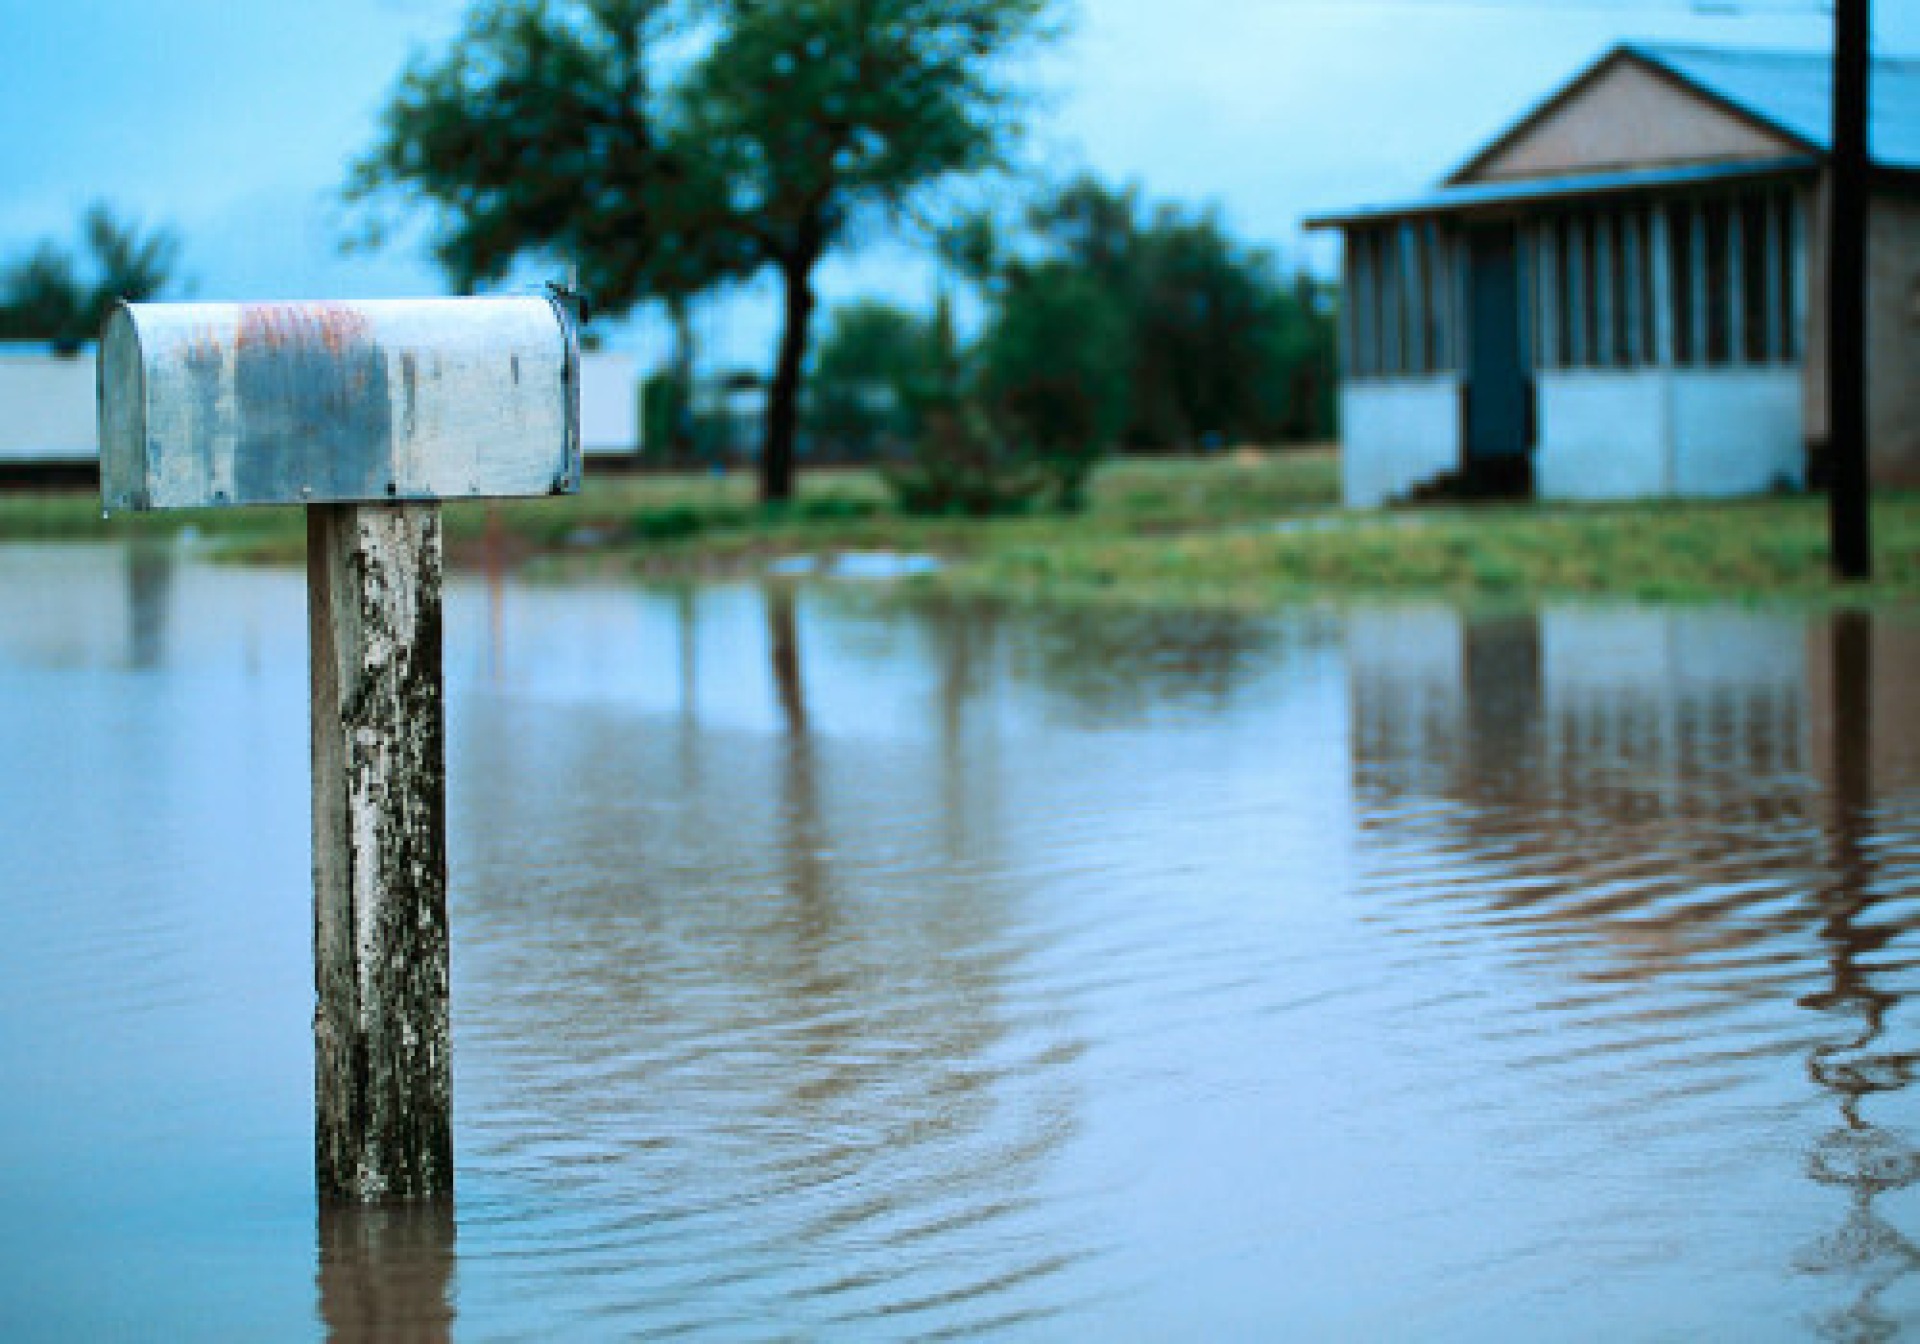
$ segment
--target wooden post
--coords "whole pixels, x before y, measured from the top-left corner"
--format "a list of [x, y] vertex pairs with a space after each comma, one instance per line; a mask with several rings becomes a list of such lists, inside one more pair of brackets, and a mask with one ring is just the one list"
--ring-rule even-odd
[[450, 1196], [453, 1186], [441, 603], [442, 567], [439, 505], [326, 504], [308, 507], [315, 984], [316, 1175], [321, 1199], [374, 1203]]

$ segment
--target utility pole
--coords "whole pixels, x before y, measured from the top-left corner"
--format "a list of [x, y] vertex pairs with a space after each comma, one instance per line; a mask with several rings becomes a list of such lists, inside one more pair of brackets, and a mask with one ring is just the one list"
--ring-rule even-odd
[[1847, 581], [1871, 578], [1870, 487], [1866, 430], [1866, 318], [1868, 191], [1869, 0], [1834, 0], [1833, 90], [1828, 243], [1827, 358], [1830, 556], [1834, 576]]

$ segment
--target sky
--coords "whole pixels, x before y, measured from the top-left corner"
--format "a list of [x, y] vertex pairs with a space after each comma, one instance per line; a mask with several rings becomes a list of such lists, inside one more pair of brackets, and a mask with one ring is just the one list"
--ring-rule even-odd
[[[1285, 264], [1329, 268], [1334, 240], [1301, 232], [1303, 215], [1407, 194], [1431, 183], [1616, 41], [1644, 40], [1825, 51], [1832, 23], [1820, 0], [1143, 0], [1076, 0], [1067, 37], [1026, 72], [1037, 95], [1022, 152], [1025, 180], [1046, 181], [1082, 170], [1140, 185], [1150, 200], [1216, 206], [1235, 235], [1273, 250]], [[184, 243], [181, 271], [194, 298], [395, 297], [443, 292], [418, 239], [370, 255], [339, 250], [352, 219], [338, 196], [348, 163], [375, 138], [381, 106], [411, 52], [441, 49], [457, 28], [466, 0], [0, 0], [0, 259], [15, 256], [42, 237], [72, 238], [80, 211], [94, 199], [179, 231]], [[826, 265], [819, 287], [827, 304], [866, 294], [923, 305], [933, 282], [916, 239], [876, 237]], [[776, 316], [770, 284], [704, 306], [698, 325], [708, 362], [757, 368], [768, 361]], [[1920, 4], [1880, 0], [1873, 6], [1876, 54], [1920, 56]], [[665, 339], [658, 322], [641, 319], [610, 330], [609, 343], [657, 360]]]

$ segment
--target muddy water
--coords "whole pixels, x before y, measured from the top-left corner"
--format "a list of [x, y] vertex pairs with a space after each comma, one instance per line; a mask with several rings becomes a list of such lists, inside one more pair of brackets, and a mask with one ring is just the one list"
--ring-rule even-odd
[[7, 1339], [442, 1338], [1885, 1338], [1920, 1323], [1920, 1020], [1920, 616], [1570, 607], [1475, 617], [1441, 606], [1324, 608], [1262, 620], [883, 608], [810, 591], [453, 585], [448, 637], [459, 1202], [451, 1209], [323, 1218], [311, 1198], [303, 587], [297, 574], [210, 568], [174, 551], [12, 547], [0, 549], [0, 1327]]

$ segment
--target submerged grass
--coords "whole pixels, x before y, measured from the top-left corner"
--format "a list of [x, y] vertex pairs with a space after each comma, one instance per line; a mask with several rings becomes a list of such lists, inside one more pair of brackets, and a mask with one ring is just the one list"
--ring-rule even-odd
[[[576, 497], [446, 506], [447, 543], [456, 564], [496, 556], [665, 576], [755, 573], [778, 557], [878, 550], [936, 554], [948, 564], [914, 586], [1016, 599], [1259, 606], [1326, 593], [1437, 593], [1492, 600], [1558, 595], [1866, 602], [1920, 600], [1920, 494], [1882, 493], [1874, 508], [1876, 576], [1872, 585], [1835, 585], [1827, 573], [1825, 500], [1810, 496], [1722, 502], [1652, 502], [1600, 505], [1506, 504], [1349, 513], [1337, 509], [1338, 460], [1329, 449], [1194, 460], [1134, 460], [1113, 464], [1098, 474], [1083, 513], [984, 519], [910, 517], [896, 511], [878, 475], [860, 470], [804, 473], [797, 499], [773, 508], [756, 503], [750, 475], [599, 475]], [[304, 522], [298, 508], [132, 516], [103, 521], [91, 492], [0, 494], [0, 538], [86, 538], [196, 531], [234, 559], [296, 562], [304, 551]]]

